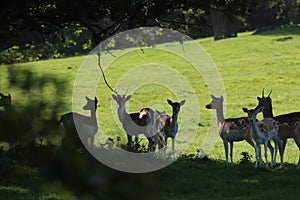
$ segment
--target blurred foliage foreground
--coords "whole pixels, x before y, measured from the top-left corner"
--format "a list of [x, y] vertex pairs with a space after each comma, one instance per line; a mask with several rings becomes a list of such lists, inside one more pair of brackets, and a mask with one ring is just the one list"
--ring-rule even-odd
[[[57, 198], [70, 199], [108, 199], [115, 198], [119, 199], [132, 196], [143, 196], [146, 190], [154, 191], [153, 186], [147, 175], [132, 175], [115, 171], [101, 164], [88, 153], [83, 150], [79, 151], [74, 151], [74, 149], [60, 146], [61, 141], [64, 136], [63, 129], [58, 124], [59, 111], [64, 104], [60, 98], [65, 90], [65, 83], [57, 79], [51, 75], [37, 75], [27, 70], [10, 67], [8, 75], [9, 84], [9, 88], [16, 92], [20, 92], [24, 98], [15, 100], [13, 94], [11, 94], [13, 101], [11, 110], [5, 110], [1, 107], [0, 114], [0, 186], [1, 186], [0, 199], [4, 198], [23, 199], [35, 199], [35, 196], [24, 197], [24, 190], [17, 190], [11, 193], [7, 192], [7, 188], [15, 187], [28, 188], [39, 193], [50, 193], [59, 194]], [[156, 197], [154, 193], [150, 197]], [[42, 198], [38, 195], [37, 199]], [[6, 188], [4, 193], [3, 187]]]

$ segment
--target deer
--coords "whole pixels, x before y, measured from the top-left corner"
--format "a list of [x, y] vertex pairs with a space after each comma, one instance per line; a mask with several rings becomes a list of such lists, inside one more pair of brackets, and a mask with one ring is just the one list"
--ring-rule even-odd
[[178, 130], [178, 118], [179, 112], [181, 108], [185, 103], [185, 100], [181, 100], [180, 102], [174, 102], [168, 99], [167, 98], [167, 103], [172, 106], [172, 116], [168, 115], [164, 112], [155, 111], [158, 113], [157, 122], [158, 123], [157, 128], [157, 135], [156, 140], [159, 145], [159, 149], [163, 148], [163, 157], [167, 156], [166, 155], [167, 145], [167, 141], [170, 136], [172, 139], [172, 155], [174, 155], [175, 151], [175, 140]]
[[4, 109], [4, 111], [8, 111], [12, 109], [11, 99], [11, 95], [10, 94], [6, 95], [5, 95], [1, 93], [0, 94], [0, 107], [3, 107]]
[[[75, 146], [77, 146], [81, 145], [81, 143], [78, 139], [79, 134], [80, 134], [82, 143], [87, 147], [88, 145], [88, 138], [90, 138], [90, 146], [94, 148], [94, 139], [96, 134], [98, 130], [98, 125], [96, 115], [96, 113], [98, 101], [96, 97], [93, 100], [85, 96], [87, 103], [83, 106], [82, 110], [90, 110], [90, 116], [86, 116], [75, 112], [70, 112], [62, 115], [58, 123], [58, 125], [62, 123], [65, 129], [66, 136], [65, 137], [63, 141], [63, 143], [68, 142], [67, 140], [69, 140], [73, 142], [75, 142]], [[78, 140], [74, 141], [74, 139], [76, 136]]]
[[[272, 100], [270, 96], [272, 92], [272, 89], [269, 93], [267, 97], [264, 96], [264, 88], [262, 91], [262, 97], [257, 97], [258, 103], [257, 107], [259, 107], [263, 106], [264, 108], [263, 113], [263, 117], [266, 118], [271, 118], [279, 122], [279, 131], [278, 135], [279, 139], [279, 145], [280, 161], [281, 163], [279, 167], [284, 168], [284, 164], [283, 160], [286, 143], [288, 138], [293, 138], [299, 149], [300, 151], [300, 130], [298, 125], [300, 122], [300, 112], [294, 112], [286, 114], [284, 114], [276, 116], [273, 115]], [[296, 168], [296, 169], [300, 169], [300, 157]]]
[[[264, 152], [266, 163], [266, 167], [268, 167], [268, 153], [267, 155], [268, 146], [271, 140], [274, 140], [275, 146], [275, 151], [273, 157], [272, 155], [271, 167], [274, 166], [274, 162], [276, 165], [276, 157], [278, 146], [278, 137], [279, 127], [278, 122], [271, 118], [265, 118], [261, 121], [257, 122], [256, 116], [258, 113], [263, 111], [264, 107], [257, 107], [259, 108], [252, 109], [250, 110], [246, 108], [242, 108], [244, 112], [248, 114], [248, 117], [251, 125], [252, 131], [252, 136], [255, 142], [255, 149], [256, 157], [255, 168], [257, 168], [258, 164], [259, 159], [260, 161], [260, 145], [263, 144], [264, 146]], [[273, 152], [270, 153], [273, 154]]]
[[225, 152], [226, 164], [227, 166], [228, 164], [228, 142], [230, 145], [230, 160], [232, 164], [233, 162], [233, 146], [234, 142], [236, 142], [246, 140], [246, 142], [250, 144], [254, 149], [255, 147], [255, 141], [253, 140], [250, 125], [250, 123], [247, 117], [231, 118], [225, 119], [224, 116], [223, 109], [223, 105], [224, 99], [222, 95], [219, 98], [213, 95], [210, 95], [210, 96], [212, 100], [209, 104], [206, 105], [206, 109], [216, 109], [218, 127], [219, 129], [219, 134], [223, 142]]
[[155, 148], [155, 133], [156, 114], [153, 110], [149, 108], [145, 108], [141, 109], [139, 113], [133, 113], [129, 114], [126, 110], [126, 106], [125, 105], [127, 101], [129, 101], [132, 96], [130, 95], [126, 96], [126, 94], [122, 95], [116, 94], [112, 94], [112, 98], [117, 102], [118, 106], [118, 117], [127, 136], [128, 141], [127, 145], [131, 146], [132, 142], [132, 136], [135, 136], [136, 148], [138, 148], [138, 138], [139, 134], [144, 134], [148, 140], [148, 151], [152, 152]]

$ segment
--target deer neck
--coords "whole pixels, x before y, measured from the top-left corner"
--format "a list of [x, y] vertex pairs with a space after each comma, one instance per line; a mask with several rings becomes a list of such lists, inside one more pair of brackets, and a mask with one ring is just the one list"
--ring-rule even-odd
[[118, 108], [118, 116], [120, 121], [123, 122], [124, 122], [124, 121], [126, 117], [126, 116], [130, 115], [126, 112], [126, 109], [125, 104], [120, 104]]
[[268, 104], [270, 105], [265, 106], [263, 112], [263, 117], [266, 118], [274, 118], [272, 107], [272, 104]]
[[91, 118], [96, 121], [96, 109], [92, 109], [91, 112]]
[[221, 104], [217, 109], [216, 107], [216, 111], [218, 124], [220, 127], [225, 121], [223, 110], [223, 104]]
[[178, 118], [178, 112], [174, 112], [173, 110], [172, 117], [172, 121], [171, 125], [172, 127], [176, 127], [177, 122]]
[[257, 124], [256, 119], [252, 120], [249, 120], [251, 125], [252, 131], [254, 138], [260, 137], [258, 138], [260, 138], [264, 137], [262, 133], [261, 133]]

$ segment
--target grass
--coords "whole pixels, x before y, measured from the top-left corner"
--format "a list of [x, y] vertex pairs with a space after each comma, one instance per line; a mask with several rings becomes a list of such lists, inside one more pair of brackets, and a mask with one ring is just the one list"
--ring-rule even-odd
[[[185, 98], [189, 104], [190, 93], [179, 88], [180, 92], [176, 91], [175, 75], [170, 78], [162, 73], [158, 80], [153, 84], [138, 84], [139, 80], [145, 81], [148, 77], [143, 68], [134, 68], [148, 62], [162, 64], [158, 67], [167, 66], [184, 77], [194, 91], [198, 101], [198, 105], [186, 106], [182, 108], [181, 116], [185, 117], [194, 112], [200, 112], [200, 119], [192, 117], [180, 124], [182, 131], [178, 133], [178, 147], [183, 149], [188, 145], [185, 154], [192, 154], [203, 148], [202, 144], [206, 136], [213, 139], [213, 148], [208, 154], [210, 161], [204, 162], [181, 160], [157, 172], [150, 173], [154, 180], [158, 179], [160, 184], [158, 191], [162, 194], [162, 199], [193, 199], [198, 198], [217, 199], [260, 199], [264, 197], [273, 197], [294, 199], [298, 196], [299, 174], [294, 168], [299, 156], [299, 151], [294, 141], [289, 140], [286, 148], [285, 159], [287, 166], [286, 170], [260, 168], [255, 170], [253, 164], [225, 166], [223, 145], [218, 135], [207, 135], [211, 116], [215, 111], [207, 110], [203, 107], [210, 102], [209, 91], [206, 84], [197, 71], [190, 66], [186, 61], [173, 54], [145, 49], [144, 55], [139, 50], [130, 52], [111, 64], [106, 71], [107, 79], [112, 86], [117, 86], [118, 91], [122, 93], [129, 89], [129, 93], [136, 88], [128, 105], [130, 113], [146, 106], [156, 106], [160, 109], [166, 109], [167, 113], [171, 113], [171, 109], [165, 99], [179, 100]], [[237, 38], [215, 41], [210, 38], [197, 40], [215, 62], [222, 77], [226, 93], [226, 114], [226, 118], [246, 116], [242, 111], [242, 107], [252, 108], [257, 105], [256, 97], [261, 95], [261, 91], [264, 87], [267, 92], [272, 89], [273, 109], [274, 115], [297, 111], [299, 111], [300, 81], [298, 77], [300, 73], [300, 27], [289, 27], [255, 35], [250, 32], [240, 34]], [[20, 107], [25, 107], [38, 98], [43, 98], [50, 103], [58, 99], [63, 100], [63, 105], [56, 113], [57, 120], [60, 115], [72, 109], [72, 91], [77, 73], [86, 56], [76, 57], [0, 66], [0, 92], [12, 94], [13, 104]], [[98, 144], [108, 137], [121, 137], [121, 142], [125, 143], [126, 139], [116, 116], [116, 109], [111, 99], [111, 93], [106, 87], [101, 78], [97, 84], [96, 95], [100, 101], [97, 112], [100, 127], [105, 136], [97, 135]], [[14, 78], [22, 78], [21, 74], [28, 71], [32, 73], [33, 83], [36, 77], [53, 77], [59, 81], [52, 86], [46, 83], [41, 87], [36, 86], [26, 90], [10, 80]], [[241, 152], [248, 152], [254, 161], [255, 154], [253, 148], [245, 142], [237, 142], [234, 147], [234, 163], [238, 163], [242, 157]], [[25, 193], [32, 197], [26, 199], [35, 199], [33, 192], [28, 188], [20, 188], [13, 186], [1, 186], [0, 193], [3, 197], [11, 195], [12, 191], [17, 190], [19, 194]], [[91, 71], [84, 76], [86, 83], [97, 81], [99, 71]], [[91, 95], [88, 84], [77, 93]], [[80, 96], [76, 106], [84, 105], [84, 98]], [[190, 144], [185, 141], [191, 134], [195, 139]], [[161, 82], [166, 82], [175, 89], [170, 89], [163, 84], [157, 84]], [[58, 84], [64, 85], [60, 92], [54, 87]], [[51, 197], [36, 195], [43, 199], [57, 199]], [[122, 78], [126, 81], [118, 85], [118, 80]], [[141, 76], [133, 76], [136, 71]], [[14, 199], [21, 199], [17, 195]], [[150, 65], [156, 69], [156, 65]], [[130, 83], [127, 87], [124, 83]], [[59, 133], [63, 134], [62, 128]], [[218, 139], [215, 144], [214, 138]], [[199, 122], [203, 126], [198, 126]], [[197, 110], [189, 110], [193, 108]]]

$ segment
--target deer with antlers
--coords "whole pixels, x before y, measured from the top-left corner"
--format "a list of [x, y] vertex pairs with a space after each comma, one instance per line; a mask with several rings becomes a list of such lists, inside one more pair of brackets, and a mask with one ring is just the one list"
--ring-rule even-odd
[[276, 155], [278, 147], [278, 134], [279, 128], [278, 124], [274, 119], [270, 118], [266, 118], [258, 123], [256, 117], [257, 113], [262, 112], [263, 108], [264, 107], [257, 107], [259, 108], [248, 110], [247, 108], [243, 108], [243, 111], [248, 114], [248, 117], [251, 125], [252, 131], [252, 136], [255, 142], [255, 148], [256, 158], [255, 167], [259, 166], [258, 165], [258, 161], [260, 160], [260, 145], [263, 144], [264, 146], [264, 152], [266, 161], [266, 165], [268, 168], [268, 160], [267, 151], [270, 140], [274, 140], [275, 146], [275, 151], [273, 157], [272, 155], [271, 168], [276, 162]]
[[128, 146], [132, 144], [132, 136], [135, 136], [136, 148], [138, 148], [138, 135], [140, 134], [144, 134], [148, 140], [149, 142], [148, 146], [148, 150], [152, 152], [153, 151], [155, 150], [155, 136], [156, 130], [155, 132], [156, 115], [155, 111], [149, 108], [144, 108], [138, 113], [133, 113], [129, 114], [126, 110], [126, 106], [125, 105], [127, 101], [131, 98], [131, 95], [126, 96], [126, 94], [122, 95], [116, 94], [112, 94], [112, 98], [117, 102], [118, 106], [118, 117], [121, 123], [123, 128], [127, 135], [128, 142]]
[[[83, 110], [90, 110], [90, 116], [86, 116], [78, 113], [72, 112], [67, 113], [61, 116], [61, 117], [58, 124], [62, 123], [65, 129], [66, 135], [63, 141], [63, 144], [68, 144], [65, 142], [73, 142], [76, 147], [81, 146], [81, 143], [78, 137], [81, 136], [81, 140], [83, 144], [87, 147], [88, 145], [88, 138], [90, 138], [90, 146], [94, 148], [94, 139], [96, 134], [98, 130], [98, 125], [96, 115], [97, 105], [98, 101], [96, 97], [95, 96], [94, 100], [87, 97], [86, 96], [86, 101], [87, 101], [86, 105], [83, 106]], [[76, 138], [78, 139], [73, 139]]]
[[[278, 135], [279, 139], [279, 150], [281, 161], [281, 168], [285, 167], [284, 166], [283, 159], [286, 143], [288, 138], [293, 138], [299, 149], [300, 149], [300, 131], [299, 127], [300, 123], [300, 112], [296, 112], [275, 116], [273, 115], [272, 100], [270, 96], [272, 92], [272, 89], [266, 98], [264, 95], [264, 90], [262, 90], [262, 97], [257, 97], [258, 103], [257, 107], [259, 107], [263, 106], [264, 108], [263, 113], [263, 117], [266, 118], [272, 118], [277, 121], [279, 122], [279, 131]], [[300, 157], [297, 165], [297, 169], [300, 169]]]

